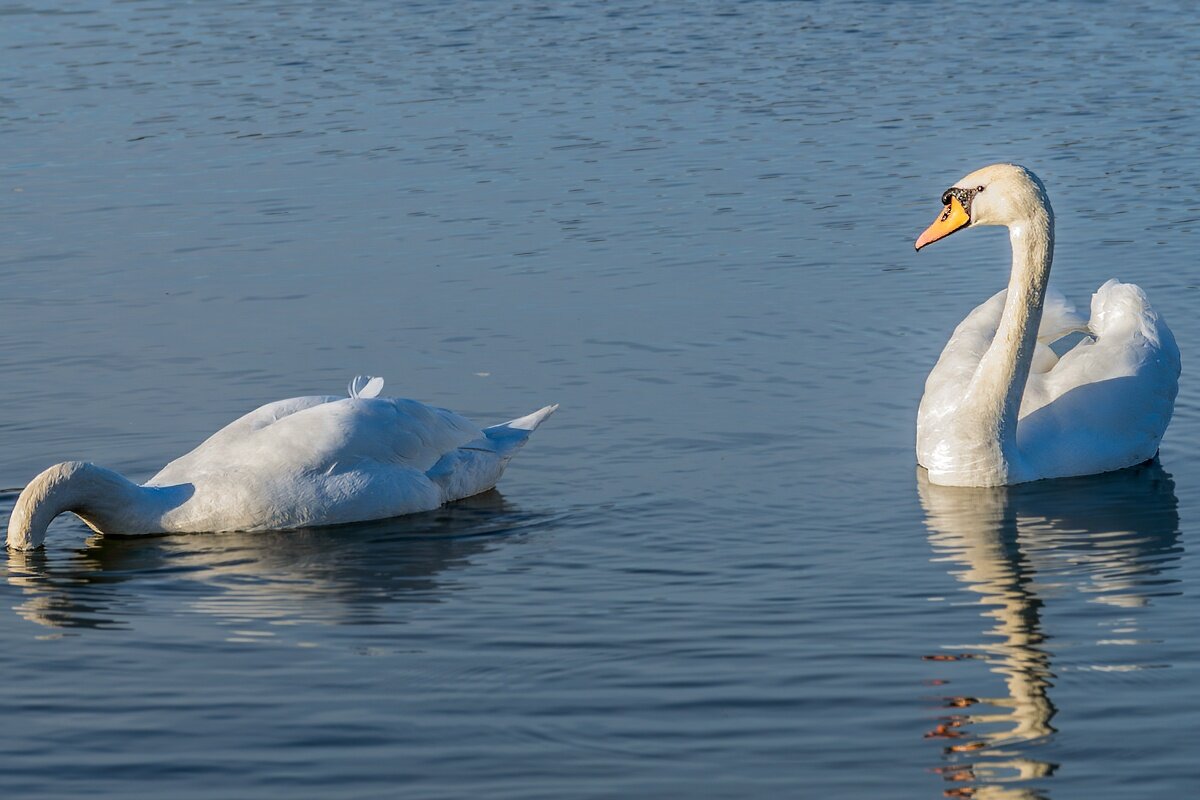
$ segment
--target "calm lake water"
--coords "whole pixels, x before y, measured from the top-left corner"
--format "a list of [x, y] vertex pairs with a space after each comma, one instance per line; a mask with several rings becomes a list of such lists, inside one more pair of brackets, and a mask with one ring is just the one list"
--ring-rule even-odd
[[[387, 391], [454, 408], [488, 425], [557, 401], [562, 407], [511, 466], [498, 491], [429, 515], [333, 530], [127, 539], [91, 537], [73, 516], [54, 523], [45, 552], [7, 556], [0, 568], [0, 794], [6, 797], [232, 798], [559, 797], [1134, 798], [1194, 796], [1198, 791], [1200, 396], [1191, 368], [1199, 357], [1200, 24], [1190, 3], [1024, 3], [967, 7], [921, 2], [688, 3], [96, 2], [0, 5], [0, 519], [30, 476], [57, 460], [90, 459], [141, 480], [239, 414], [279, 397], [339, 392], [357, 372], [387, 376]], [[1049, 187], [1059, 222], [1054, 284], [1080, 304], [1109, 276], [1141, 284], [1175, 330], [1186, 364], [1177, 410], [1156, 465], [1113, 475], [1000, 490], [950, 490], [923, 484], [913, 458], [915, 416], [924, 378], [957, 320], [1006, 282], [1008, 242], [999, 229], [971, 230], [916, 256], [911, 242], [936, 214], [941, 191], [971, 169], [1005, 159], [1030, 165]]]

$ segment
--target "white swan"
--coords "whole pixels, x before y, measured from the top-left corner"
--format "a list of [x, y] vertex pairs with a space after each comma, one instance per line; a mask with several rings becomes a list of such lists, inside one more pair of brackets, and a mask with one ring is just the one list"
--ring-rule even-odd
[[[1138, 286], [1109, 280], [1092, 296], [1091, 319], [1085, 322], [1057, 295], [1045, 296], [1053, 251], [1054, 219], [1044, 186], [1032, 172], [1018, 165], [996, 164], [970, 174], [942, 194], [943, 212], [915, 243], [917, 250], [969, 225], [1003, 225], [1009, 229], [1013, 261], [1009, 287], [975, 309], [957, 327], [928, 378], [918, 414], [916, 456], [934, 484], [960, 486], [998, 486], [1043, 479], [1099, 473], [1127, 467], [1154, 457], [1172, 414], [1180, 370], [1179, 352], [1172, 333]], [[1076, 330], [1088, 335], [1059, 357], [1048, 345]]]
[[350, 397], [321, 396], [294, 398], [267, 404], [227, 425], [187, 454], [171, 462], [141, 487], [112, 471], [89, 463], [67, 462], [49, 468], [32, 480], [19, 496], [9, 522], [7, 545], [18, 551], [41, 546], [49, 523], [59, 514], [70, 510], [97, 532], [131, 534], [286, 529], [364, 521], [435, 509], [444, 503], [486, 491], [495, 485], [509, 460], [556, 405], [484, 430], [457, 414], [411, 400], [376, 397], [384, 384], [381, 378], [356, 378], [350, 385]]

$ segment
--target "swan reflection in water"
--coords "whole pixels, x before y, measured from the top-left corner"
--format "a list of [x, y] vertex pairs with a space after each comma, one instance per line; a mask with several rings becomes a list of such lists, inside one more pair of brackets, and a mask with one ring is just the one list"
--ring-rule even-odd
[[[946, 652], [925, 657], [934, 662], [980, 659], [1003, 678], [1007, 697], [988, 697], [960, 694], [943, 698], [944, 711], [927, 737], [943, 745], [943, 763], [934, 770], [951, 784], [944, 796], [1017, 800], [1047, 797], [1044, 788], [1028, 784], [1052, 775], [1058, 765], [1032, 754], [1056, 732], [1053, 721], [1057, 711], [1051, 695], [1055, 677], [1042, 616], [1047, 604], [1068, 602], [1068, 595], [1078, 591], [1095, 609], [1112, 608], [1113, 623], [1132, 628], [1131, 609], [1150, 605], [1154, 596], [1178, 593], [1162, 575], [1180, 555], [1179, 519], [1173, 481], [1157, 462], [1103, 475], [994, 488], [950, 488], [930, 484], [923, 469], [918, 469], [918, 490], [936, 560], [945, 562], [951, 574], [979, 599], [992, 623], [986, 644], [945, 644]], [[939, 670], [937, 684], [961, 679], [963, 667], [946, 666]], [[1138, 670], [1137, 663], [1099, 669]]]
[[230, 620], [275, 623], [369, 624], [387, 618], [387, 609], [399, 602], [439, 602], [451, 584], [448, 574], [515, 535], [532, 531], [551, 523], [552, 516], [521, 511], [493, 490], [426, 513], [368, 523], [281, 532], [190, 534], [143, 537], [92, 536], [84, 549], [67, 552], [8, 552], [7, 582], [21, 592], [12, 609], [27, 620], [53, 628], [124, 626], [131, 617], [150, 614], [146, 607], [160, 601], [170, 606], [169, 613], [184, 607]]

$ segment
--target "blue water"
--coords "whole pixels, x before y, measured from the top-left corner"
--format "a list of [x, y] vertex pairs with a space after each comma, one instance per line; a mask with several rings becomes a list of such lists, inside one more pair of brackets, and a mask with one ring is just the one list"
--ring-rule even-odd
[[[0, 518], [31, 475], [57, 460], [90, 459], [141, 480], [239, 414], [279, 397], [337, 392], [358, 372], [386, 376], [389, 391], [450, 407], [488, 425], [557, 401], [562, 407], [512, 464], [498, 491], [428, 515], [330, 531], [96, 539], [73, 517], [56, 521], [44, 552], [6, 557], [0, 589], [0, 792], [6, 797], [230, 798], [893, 797], [1107, 798], [1184, 797], [1200, 791], [1194, 748], [1200, 677], [1195, 536], [1200, 507], [1200, 405], [1190, 366], [1200, 347], [1200, 199], [1200, 23], [1190, 4], [689, 3], [178, 3], [100, 1], [0, 7]], [[1116, 475], [1001, 490], [953, 491], [923, 484], [911, 449], [922, 382], [955, 323], [1006, 281], [1008, 243], [999, 230], [968, 231], [915, 256], [911, 242], [935, 215], [942, 190], [971, 169], [1005, 159], [1030, 165], [1048, 185], [1059, 222], [1053, 283], [1080, 304], [1109, 276], [1140, 283], [1176, 332], [1185, 373], [1159, 463]]]

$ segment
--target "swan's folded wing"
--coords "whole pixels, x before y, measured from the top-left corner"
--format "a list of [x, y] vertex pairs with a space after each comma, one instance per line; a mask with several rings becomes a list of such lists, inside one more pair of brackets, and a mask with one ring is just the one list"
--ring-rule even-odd
[[308, 473], [333, 473], [376, 464], [409, 467], [424, 473], [446, 453], [483, 435], [480, 428], [457, 414], [410, 400], [395, 398], [300, 398], [263, 407], [219, 431], [196, 449], [167, 465], [150, 483], [162, 485], [195, 481], [199, 475], [238, 473], [280, 477]]
[[253, 434], [297, 413], [342, 399], [334, 396], [308, 396], [281, 400], [266, 404], [240, 417], [212, 434], [193, 450], [169, 463], [149, 481], [146, 485], [170, 485], [187, 482], [196, 469], [221, 462], [226, 454], [239, 450], [238, 443], [246, 441]]
[[307, 469], [337, 471], [364, 462], [406, 466], [425, 473], [446, 453], [481, 436], [481, 429], [460, 415], [412, 400], [397, 398], [347, 398], [301, 412], [259, 433], [260, 445], [281, 453], [290, 453], [289, 464], [305, 464]]
[[481, 436], [483, 431], [469, 420], [451, 411], [402, 398], [383, 398], [379, 399], [354, 399], [335, 404], [340, 432], [344, 438], [336, 444], [338, 457], [369, 459], [384, 463], [401, 464], [424, 472], [431, 468], [443, 455]]
[[1087, 320], [1077, 313], [1073, 305], [1068, 302], [1062, 294], [1053, 289], [1049, 289], [1046, 294], [1033, 358], [1030, 369], [1031, 375], [1035, 375], [1048, 372], [1056, 366], [1059, 356], [1051, 346], [1064, 337], [1074, 333], [1088, 333]]
[[1046, 293], [1038, 334], [1038, 341], [1044, 344], [1051, 344], [1066, 335], [1078, 331], [1087, 331], [1089, 322], [1079, 314], [1071, 303], [1057, 290], [1050, 288]]
[[[945, 395], [946, 402], [956, 402], [973, 377], [980, 361], [993, 341], [1001, 319], [1008, 290], [1001, 290], [971, 312], [955, 329], [927, 380], [926, 395]], [[1045, 299], [1032, 372], [1045, 372], [1053, 367], [1058, 358], [1048, 346], [1069, 332], [1087, 329], [1087, 322], [1059, 292], [1049, 288]]]
[[[1045, 396], [1045, 402], [1050, 402], [1078, 387], [1126, 377], [1139, 377], [1142, 398], [1149, 399], [1160, 394], [1173, 404], [1180, 367], [1180, 356], [1173, 335], [1139, 287], [1110, 280], [1093, 295], [1090, 319], [1087, 324], [1093, 338], [1083, 340], [1060, 358], [1052, 370], [1030, 379]], [[1023, 409], [1023, 415], [1037, 409]]]
[[926, 379], [925, 400], [943, 396], [946, 401], [957, 402], [977, 369], [980, 360], [994, 339], [1003, 310], [1007, 290], [1002, 290], [975, 308], [958, 324], [944, 348], [937, 363]]
[[[918, 415], [918, 461], [929, 464], [932, 454], [927, 449], [939, 440], [937, 433], [954, 416], [962, 399], [975, 376], [981, 359], [993, 342], [1003, 313], [1008, 290], [1002, 290], [974, 309], [956, 328], [945, 347], [937, 364], [928, 376]], [[1060, 359], [1048, 345], [1070, 331], [1086, 329], [1086, 322], [1057, 291], [1048, 290], [1039, 329], [1039, 336], [1022, 407], [1033, 409], [1047, 404], [1048, 391], [1044, 384], [1043, 374], [1053, 370]]]
[[918, 462], [926, 465], [931, 463], [942, 432], [952, 419], [977, 370], [980, 360], [994, 339], [1002, 313], [1007, 292], [1002, 290], [974, 309], [955, 329], [927, 378], [917, 417], [917, 437], [916, 446]]
[[[1172, 333], [1137, 286], [1109, 281], [1094, 294], [1089, 326], [1096, 340], [1085, 339], [1062, 356], [1054, 367], [1043, 375], [1031, 375], [1017, 431], [1022, 450], [1044, 464], [1038, 469], [1048, 477], [1071, 473], [1075, 463], [1111, 463], [1115, 469], [1153, 456], [1171, 418], [1180, 370], [1179, 352]], [[1054, 444], [1051, 453], [1046, 443]]]

